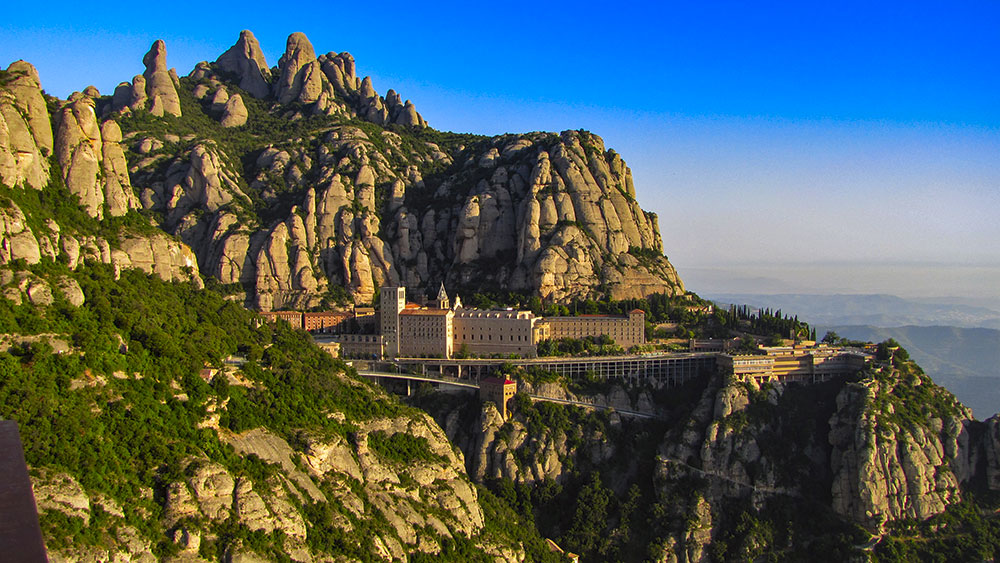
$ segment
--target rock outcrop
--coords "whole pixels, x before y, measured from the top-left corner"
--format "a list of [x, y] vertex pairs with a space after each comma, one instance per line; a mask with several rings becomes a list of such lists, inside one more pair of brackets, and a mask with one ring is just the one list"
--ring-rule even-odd
[[176, 90], [175, 80], [167, 69], [166, 60], [166, 48], [163, 40], [156, 40], [143, 58], [143, 63], [146, 68], [143, 74], [145, 81], [146, 96], [150, 113], [154, 115], [161, 115], [168, 114], [181, 117], [181, 109], [179, 97]]
[[948, 505], [962, 500], [960, 485], [972, 477], [966, 458], [969, 453], [966, 426], [972, 422], [971, 411], [955, 403], [953, 408], [929, 418], [906, 419], [904, 412], [916, 410], [913, 405], [901, 405], [888, 398], [898, 395], [894, 386], [933, 385], [925, 376], [913, 374], [908, 382], [891, 377], [874, 378], [845, 386], [837, 398], [838, 409], [830, 422], [831, 466], [833, 471], [832, 504], [834, 510], [874, 530], [887, 523], [908, 518], [922, 520], [943, 512]]
[[[0, 210], [0, 263], [8, 263], [14, 260], [23, 260], [28, 264], [37, 264], [41, 259], [42, 248], [35, 234], [28, 225], [25, 215], [13, 202], [7, 202]], [[51, 248], [50, 241], [47, 248]]]
[[98, 219], [103, 218], [106, 209], [112, 216], [120, 216], [140, 206], [132, 188], [124, 152], [120, 144], [123, 135], [116, 121], [108, 120], [101, 124], [96, 115], [94, 102], [91, 98], [77, 95], [66, 104], [59, 115], [55, 147], [56, 158], [60, 165], [66, 186], [77, 196], [90, 215]]
[[[190, 245], [198, 259], [198, 271], [246, 287], [246, 304], [260, 309], [317, 307], [339, 285], [358, 303], [370, 301], [379, 285], [400, 284], [417, 289], [445, 282], [450, 288], [522, 290], [556, 301], [606, 295], [618, 299], [644, 296], [654, 292], [683, 293], [684, 287], [663, 252], [655, 216], [638, 207], [628, 166], [596, 136], [583, 131], [503, 136], [445, 148], [406, 132], [427, 127], [413, 105], [392, 89], [382, 98], [368, 78], [358, 78], [354, 59], [347, 53], [317, 55], [304, 33], [290, 34], [274, 78], [252, 33], [245, 32], [213, 65], [201, 62], [183, 83], [167, 69], [165, 44], [157, 40], [143, 59], [147, 71], [117, 88], [109, 105], [93, 90], [72, 96], [56, 115], [57, 134], [45, 133], [44, 105], [33, 69], [11, 66], [22, 73], [17, 91], [5, 89], [7, 136], [0, 127], [0, 172], [7, 183], [42, 186], [47, 177], [46, 147], [51, 147], [65, 183], [94, 218], [121, 216], [138, 207], [162, 216], [161, 228]], [[180, 116], [179, 87], [189, 88], [204, 112], [238, 135], [240, 142], [219, 142], [196, 133], [180, 135], [158, 131], [123, 131], [116, 121], [98, 118], [132, 110]], [[264, 146], [253, 146], [258, 134], [239, 130], [249, 120], [248, 101], [237, 89], [263, 101], [271, 115], [294, 121], [319, 114], [329, 118], [322, 127], [303, 127], [294, 138]], [[376, 126], [360, 127], [341, 121], [359, 118]]]
[[280, 74], [276, 83], [274, 94], [279, 103], [285, 104], [295, 101], [307, 104], [316, 102], [328, 87], [331, 87], [322, 71], [320, 63], [316, 60], [316, 56], [312, 45], [303, 33], [293, 33], [287, 39], [285, 52], [278, 62]]
[[125, 233], [114, 247], [105, 239], [90, 235], [81, 235], [77, 233], [64, 233], [55, 220], [48, 220], [43, 228], [36, 231], [32, 230], [20, 208], [12, 202], [8, 202], [7, 206], [0, 209], [0, 264], [6, 264], [16, 260], [23, 260], [28, 264], [37, 264], [43, 259], [52, 260], [61, 259], [73, 270], [86, 260], [90, 260], [113, 265], [118, 268], [137, 268], [149, 273], [154, 273], [166, 280], [191, 281], [201, 287], [203, 283], [197, 269], [197, 259], [191, 248], [164, 233], [144, 235]]
[[243, 102], [241, 95], [235, 94], [227, 100], [223, 108], [223, 114], [220, 120], [220, 126], [228, 128], [241, 126], [246, 124], [248, 117], [248, 112], [246, 107]]
[[[217, 229], [228, 222], [214, 219], [202, 229], [176, 233], [197, 250], [203, 271], [234, 270], [227, 279], [255, 280], [247, 302], [259, 308], [314, 307], [330, 284], [344, 285], [358, 302], [370, 302], [376, 286], [391, 282], [418, 288], [442, 279], [451, 287], [476, 286], [535, 292], [548, 299], [584, 298], [608, 290], [613, 298], [640, 297], [654, 292], [683, 293], [683, 284], [663, 254], [655, 217], [641, 210], [635, 202], [630, 173], [615, 153], [604, 150], [599, 137], [580, 132], [501, 138], [482, 149], [482, 156], [467, 155], [458, 164], [430, 142], [418, 151], [404, 150], [398, 135], [386, 131], [375, 140], [359, 128], [337, 125], [315, 141], [314, 147], [267, 148], [255, 158], [256, 175], [248, 187], [268, 201], [290, 201], [295, 204], [270, 229], [225, 233]], [[180, 217], [199, 207], [166, 188], [178, 182], [170, 177], [185, 169], [180, 158], [168, 167], [166, 182], [157, 171], [137, 171], [138, 183], [165, 188], [145, 200], [149, 209], [165, 212], [177, 225], [187, 225]], [[428, 186], [419, 171], [422, 163], [441, 163], [453, 170], [435, 186]], [[238, 178], [230, 175], [227, 192], [238, 193]], [[417, 163], [401, 169], [389, 164], [399, 160]], [[228, 157], [216, 149], [220, 163]], [[238, 247], [244, 256], [233, 255]]]
[[156, 40], [142, 59], [146, 69], [142, 75], [136, 75], [131, 82], [122, 82], [115, 89], [110, 107], [111, 111], [124, 111], [145, 110], [156, 116], [168, 114], [179, 117], [182, 113], [177, 87], [179, 82], [173, 69], [168, 70], [166, 64], [166, 48], [163, 40]]
[[55, 146], [56, 156], [62, 170], [65, 185], [77, 196], [90, 215], [99, 219], [104, 217], [104, 194], [100, 184], [102, 173], [103, 143], [100, 124], [96, 115], [93, 99], [83, 96], [79, 96], [66, 103], [59, 116]]
[[[875, 364], [853, 381], [834, 381], [804, 385], [757, 384], [717, 375], [683, 391], [671, 389], [687, 399], [654, 401], [652, 389], [637, 388], [587, 395], [569, 393], [561, 383], [519, 384], [519, 391], [562, 401], [650, 413], [660, 420], [635, 419], [624, 414], [586, 414], [578, 407], [548, 404], [543, 410], [517, 399], [506, 421], [491, 403], [484, 403], [481, 411], [464, 406], [452, 409], [436, 402], [431, 410], [454, 443], [465, 452], [469, 476], [480, 481], [507, 480], [522, 484], [579, 486], [579, 476], [597, 470], [621, 496], [632, 482], [653, 480], [657, 519], [650, 549], [660, 561], [705, 561], [724, 544], [749, 532], [746, 522], [767, 521], [771, 510], [784, 511], [791, 503], [815, 512], [847, 533], [859, 526], [872, 534], [886, 533], [894, 522], [927, 520], [966, 498], [967, 489], [981, 486], [1000, 491], [1000, 434], [996, 418], [980, 423], [947, 391], [933, 384], [913, 363]], [[772, 539], [761, 536], [745, 540], [764, 544], [740, 544], [746, 558]], [[643, 468], [653, 457], [650, 477]]]
[[[294, 449], [282, 438], [263, 427], [237, 434], [221, 430], [221, 438], [243, 456], [252, 456], [275, 469], [270, 478], [260, 479], [237, 475], [222, 464], [194, 455], [181, 461], [182, 478], [165, 484], [159, 523], [181, 557], [197, 557], [203, 541], [216, 541], [210, 527], [227, 523], [255, 532], [281, 535], [283, 551], [295, 561], [313, 561], [325, 556], [307, 542], [310, 526], [303, 504], [321, 503], [337, 514], [332, 523], [341, 534], [355, 533], [356, 522], [373, 519], [387, 524], [376, 537], [358, 538], [357, 543], [370, 548], [379, 559], [404, 560], [411, 551], [440, 552], [443, 542], [459, 535], [469, 538], [478, 536], [485, 523], [476, 490], [464, 473], [462, 457], [454, 451], [441, 429], [425, 415], [392, 419], [376, 419], [361, 423], [350, 443], [341, 437], [307, 436], [301, 450]], [[72, 475], [43, 470], [33, 482], [40, 511], [57, 511], [70, 518], [79, 518], [87, 526], [99, 505], [105, 518], [123, 525], [127, 514], [142, 509], [132, 506], [123, 508], [107, 497], [85, 490]], [[142, 547], [149, 548], [149, 539], [133, 531], [129, 542], [110, 542], [110, 551], [84, 546], [52, 549], [49, 555], [58, 561], [78, 557], [95, 561], [109, 556], [142, 559]], [[427, 446], [427, 459], [385, 458], [386, 452], [369, 446], [372, 435], [389, 436], [400, 433]], [[242, 552], [244, 557], [261, 557], [248, 546], [233, 548], [234, 560]]]
[[54, 146], [53, 134], [37, 71], [32, 65], [24, 61], [16, 61], [9, 65], [0, 84], [0, 183], [13, 187], [23, 184], [39, 190], [49, 181], [49, 164], [48, 157], [52, 154]]
[[264, 55], [257, 40], [249, 30], [242, 30], [238, 42], [219, 57], [215, 62], [222, 71], [235, 75], [238, 80], [238, 86], [256, 98], [262, 99], [267, 97], [270, 93], [270, 84], [271, 72]]

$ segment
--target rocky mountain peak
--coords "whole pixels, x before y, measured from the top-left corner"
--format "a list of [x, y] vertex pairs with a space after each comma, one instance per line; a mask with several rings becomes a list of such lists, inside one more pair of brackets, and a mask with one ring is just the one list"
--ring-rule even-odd
[[305, 34], [301, 32], [294, 32], [287, 37], [286, 46], [286, 50], [279, 62], [279, 67], [283, 68], [289, 61], [296, 61], [301, 64], [315, 59], [316, 57], [313, 46]]
[[42, 94], [37, 71], [30, 63], [20, 60], [11, 64], [6, 71], [6, 82], [0, 90], [0, 182], [10, 186], [25, 184], [35, 188], [42, 188], [49, 179], [49, 166], [47, 158], [52, 152], [54, 141], [46, 104]]
[[165, 43], [158, 39], [152, 45], [150, 49], [143, 58], [143, 62], [146, 68], [141, 81], [137, 77], [133, 81], [130, 109], [148, 109], [154, 115], [160, 116], [167, 114], [181, 117], [181, 109], [174, 76], [167, 69], [166, 59], [167, 55]]
[[268, 82], [272, 76], [258, 41], [250, 30], [242, 30], [237, 42], [217, 59], [216, 64], [225, 72], [235, 74], [239, 79], [239, 86], [257, 98], [266, 98], [270, 93]]
[[313, 47], [306, 36], [300, 32], [290, 34], [286, 43], [286, 51], [279, 60], [278, 64], [280, 76], [275, 86], [275, 96], [281, 104], [285, 104], [295, 101], [306, 103], [313, 103], [317, 101], [332, 88], [322, 71]]
[[[607, 293], [614, 298], [638, 297], [657, 292], [682, 293], [683, 285], [664, 255], [654, 216], [638, 208], [628, 166], [596, 136], [586, 132], [540, 133], [452, 141], [448, 134], [412, 132], [428, 127], [412, 102], [393, 89], [380, 96], [370, 77], [360, 78], [351, 54], [330, 52], [318, 57], [304, 33], [290, 34], [276, 72], [269, 69], [255, 36], [246, 30], [214, 64], [201, 63], [183, 80], [168, 70], [165, 43], [157, 39], [143, 58], [147, 72], [119, 85], [109, 105], [96, 91], [72, 96], [52, 117], [58, 132], [53, 143], [31, 128], [48, 126], [49, 118], [33, 67], [24, 63], [23, 94], [3, 89], [7, 136], [0, 128], [0, 178], [9, 185], [45, 186], [48, 154], [54, 154], [65, 184], [93, 217], [121, 216], [136, 208], [160, 214], [160, 227], [189, 245], [198, 259], [199, 271], [244, 288], [247, 306], [264, 309], [316, 307], [331, 300], [367, 302], [380, 285], [401, 283], [414, 288], [442, 282], [465, 290], [477, 286], [535, 293], [548, 299], [563, 300]], [[192, 128], [187, 114], [166, 134], [129, 117], [132, 112], [180, 116], [180, 95], [190, 96], [194, 107], [240, 140], [235, 143], [209, 130]], [[265, 141], [240, 129], [258, 116], [269, 121], [317, 116], [318, 127], [303, 122], [293, 138], [276, 131]], [[26, 119], [29, 104], [40, 108], [37, 118]]]
[[158, 71], [167, 71], [166, 60], [166, 51], [165, 42], [158, 38], [151, 46], [150, 50], [143, 56], [143, 64], [147, 67], [144, 76], [148, 79], [154, 73]]

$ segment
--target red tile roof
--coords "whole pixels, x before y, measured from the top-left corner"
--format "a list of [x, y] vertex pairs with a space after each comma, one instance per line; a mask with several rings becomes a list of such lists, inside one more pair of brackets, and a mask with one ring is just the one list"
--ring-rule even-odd
[[428, 309], [418, 308], [414, 309], [408, 308], [400, 312], [401, 315], [416, 316], [443, 316], [453, 312], [449, 309]]

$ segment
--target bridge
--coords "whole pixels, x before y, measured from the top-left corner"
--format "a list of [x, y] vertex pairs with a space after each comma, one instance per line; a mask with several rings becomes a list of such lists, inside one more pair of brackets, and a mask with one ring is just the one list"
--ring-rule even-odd
[[509, 365], [530, 369], [539, 369], [572, 379], [578, 379], [589, 376], [605, 379], [615, 379], [632, 384], [648, 382], [658, 386], [678, 386], [700, 376], [716, 372], [717, 353], [696, 353], [647, 354], [614, 356], [551, 358], [475, 358], [471, 359], [411, 358], [398, 358], [390, 365], [397, 370], [435, 377], [478, 382], [481, 378], [495, 375], [502, 366]]
[[[361, 376], [377, 382], [381, 380], [387, 380], [405, 381], [407, 385], [407, 397], [412, 393], [411, 382], [422, 382], [453, 387], [478, 390], [480, 386], [478, 382], [472, 382], [451, 377], [437, 377], [425, 375], [397, 372], [386, 372], [366, 370], [360, 370], [356, 372]], [[613, 411], [623, 416], [651, 419], [662, 418], [656, 413], [619, 409], [606, 405], [584, 401], [577, 401], [535, 394], [527, 394], [534, 401], [540, 401], [571, 405], [596, 410], [608, 410]]]

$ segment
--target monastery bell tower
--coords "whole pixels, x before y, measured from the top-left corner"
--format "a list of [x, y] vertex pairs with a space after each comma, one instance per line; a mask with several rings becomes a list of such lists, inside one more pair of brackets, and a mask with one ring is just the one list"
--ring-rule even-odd
[[436, 307], [440, 309], [450, 309], [450, 301], [445, 289], [444, 283], [442, 282], [437, 296], [435, 302]]

